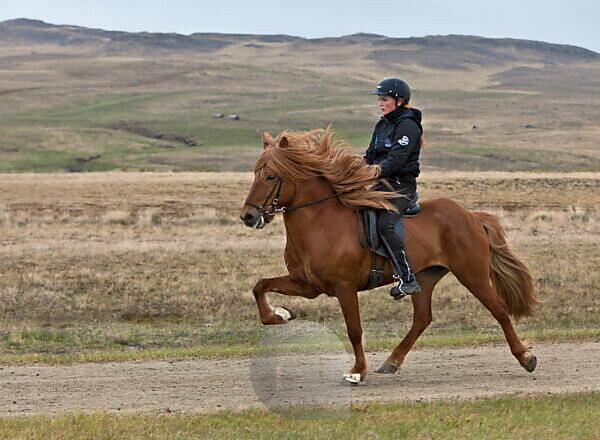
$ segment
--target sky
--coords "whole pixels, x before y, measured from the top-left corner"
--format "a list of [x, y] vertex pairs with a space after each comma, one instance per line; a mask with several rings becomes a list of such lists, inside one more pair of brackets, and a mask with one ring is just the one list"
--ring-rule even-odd
[[394, 37], [457, 34], [527, 39], [580, 46], [600, 52], [600, 0], [409, 0], [398, 1], [386, 0], [208, 0], [71, 0], [0, 0], [0, 21], [17, 18], [39, 19], [54, 24], [68, 24], [109, 30], [161, 32], [174, 32], [184, 34], [200, 32], [263, 34], [285, 34], [311, 38], [341, 36], [361, 32], [374, 33]]

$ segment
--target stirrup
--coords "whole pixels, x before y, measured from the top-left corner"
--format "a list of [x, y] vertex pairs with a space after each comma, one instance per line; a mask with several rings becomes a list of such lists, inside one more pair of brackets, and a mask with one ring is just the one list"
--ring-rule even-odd
[[408, 295], [412, 295], [421, 292], [420, 286], [414, 277], [411, 281], [404, 281], [400, 276], [394, 275], [394, 279], [400, 283], [396, 286], [393, 286], [390, 291], [390, 295], [396, 300], [402, 299], [404, 297]]

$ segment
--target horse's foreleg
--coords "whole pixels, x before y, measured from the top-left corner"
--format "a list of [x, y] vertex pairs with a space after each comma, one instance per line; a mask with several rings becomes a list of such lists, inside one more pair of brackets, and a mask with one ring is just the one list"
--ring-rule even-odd
[[344, 374], [344, 380], [350, 383], [357, 384], [365, 379], [367, 374], [367, 365], [362, 343], [362, 330], [359, 311], [359, 307], [357, 293], [356, 289], [348, 287], [341, 286], [336, 289], [336, 295], [340, 304], [346, 324], [348, 336], [351, 342], [354, 351], [355, 359], [355, 364], [349, 373]]
[[253, 292], [257, 305], [261, 322], [266, 325], [284, 324], [295, 318], [295, 314], [286, 308], [280, 307], [273, 310], [269, 304], [266, 295], [267, 292], [275, 292], [292, 296], [301, 296], [307, 298], [315, 298], [320, 293], [309, 285], [293, 280], [288, 276], [282, 276], [280, 277], [260, 279], [253, 288]]
[[416, 275], [422, 290], [420, 293], [411, 296], [413, 307], [413, 321], [410, 330], [402, 340], [399, 345], [395, 347], [391, 354], [377, 371], [377, 373], [394, 373], [399, 369], [408, 353], [418, 338], [431, 322], [432, 318], [431, 303], [431, 299], [433, 290], [438, 281], [448, 272], [444, 269], [434, 269]]

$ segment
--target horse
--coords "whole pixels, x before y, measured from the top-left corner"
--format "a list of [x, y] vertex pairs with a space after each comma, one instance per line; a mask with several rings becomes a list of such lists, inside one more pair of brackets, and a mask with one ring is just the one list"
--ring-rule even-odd
[[[240, 213], [240, 218], [246, 226], [258, 229], [265, 227], [278, 214], [282, 214], [286, 232], [284, 257], [288, 275], [259, 279], [252, 289], [262, 325], [283, 325], [296, 317], [292, 311], [283, 307], [272, 308], [265, 294], [269, 292], [312, 299], [322, 294], [337, 298], [343, 314], [349, 339], [354, 352], [354, 365], [342, 378], [355, 385], [365, 380], [368, 370], [363, 348], [362, 331], [357, 293], [368, 288], [372, 250], [362, 247], [357, 236], [361, 221], [357, 213], [360, 208], [395, 209], [389, 198], [397, 194], [370, 190], [371, 185], [377, 181], [377, 167], [369, 165], [329, 128], [307, 131], [284, 131], [274, 138], [268, 133], [262, 134], [263, 148], [255, 165], [253, 182]], [[511, 250], [506, 242], [505, 235], [497, 217], [485, 212], [472, 212], [450, 199], [438, 198], [421, 202], [421, 210], [417, 217], [404, 219], [406, 249], [410, 264], [422, 289], [420, 293], [412, 295], [413, 317], [411, 328], [376, 372], [392, 374], [398, 371], [410, 349], [432, 320], [431, 299], [436, 284], [450, 272], [485, 306], [500, 325], [513, 355], [528, 372], [533, 372], [538, 362], [530, 344], [521, 342], [510, 319], [531, 316], [539, 303], [532, 275], [527, 267]], [[393, 282], [392, 268], [388, 259], [385, 264], [382, 285]]]

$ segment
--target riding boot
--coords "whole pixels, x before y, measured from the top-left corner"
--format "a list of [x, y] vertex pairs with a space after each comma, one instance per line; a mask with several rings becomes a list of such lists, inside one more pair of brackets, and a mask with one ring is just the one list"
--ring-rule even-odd
[[407, 295], [419, 293], [421, 289], [410, 267], [405, 253], [403, 240], [395, 233], [395, 225], [400, 219], [400, 214], [388, 211], [381, 211], [378, 223], [379, 230], [383, 243], [391, 257], [394, 274], [394, 279], [398, 281], [398, 285], [392, 287], [390, 294], [395, 300], [400, 299]]
[[421, 288], [414, 275], [411, 271], [409, 267], [407, 267], [408, 275], [403, 274], [402, 276], [398, 275], [394, 275], [394, 279], [398, 282], [398, 285], [392, 287], [390, 291], [390, 295], [396, 300], [400, 299], [407, 295], [412, 295], [421, 292]]
[[392, 248], [393, 259], [397, 263], [392, 266], [398, 266], [394, 271], [393, 279], [397, 281], [398, 284], [392, 287], [389, 294], [396, 300], [403, 298], [405, 296], [419, 293], [421, 289], [411, 269], [406, 257], [404, 249]]

